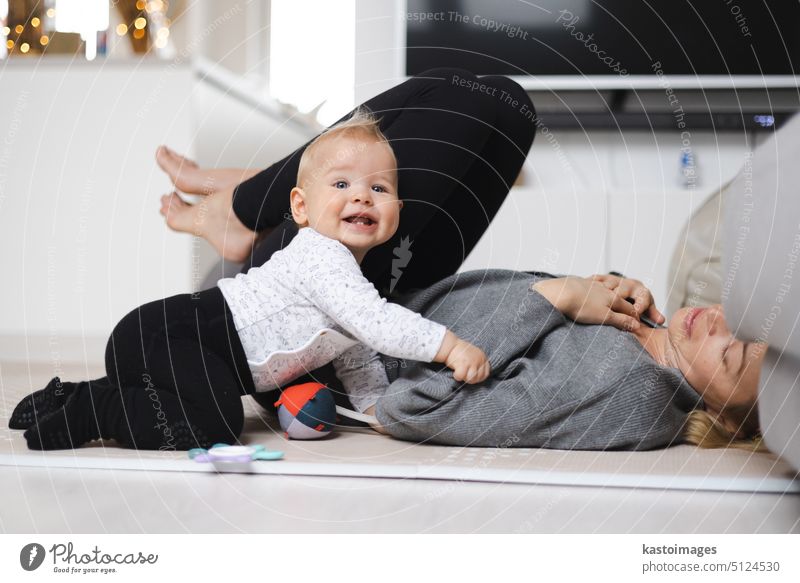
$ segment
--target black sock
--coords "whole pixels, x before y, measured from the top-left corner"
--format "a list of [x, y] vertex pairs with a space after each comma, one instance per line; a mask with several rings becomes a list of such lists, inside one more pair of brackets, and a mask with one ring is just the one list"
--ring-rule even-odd
[[54, 377], [44, 389], [37, 390], [24, 398], [17, 404], [9, 419], [9, 429], [27, 429], [40, 419], [63, 406], [67, 398], [74, 390], [78, 383], [62, 382], [58, 377]]
[[50, 412], [25, 431], [24, 435], [29, 449], [38, 450], [72, 449], [99, 438], [99, 431], [95, 420], [91, 394], [89, 388], [89, 382], [84, 385], [76, 388], [66, 400], [63, 407]]

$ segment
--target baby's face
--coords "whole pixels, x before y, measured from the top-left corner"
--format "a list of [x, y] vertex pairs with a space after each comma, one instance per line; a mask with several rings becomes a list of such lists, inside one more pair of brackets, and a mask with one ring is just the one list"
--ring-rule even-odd
[[293, 189], [291, 196], [292, 210], [295, 221], [302, 226], [308, 225], [327, 237], [338, 240], [350, 249], [359, 263], [370, 249], [385, 242], [393, 236], [399, 226], [399, 212], [403, 202], [398, 200], [397, 185], [397, 169], [388, 145], [379, 142], [351, 136], [336, 136], [320, 144], [314, 154], [312, 169], [302, 185]]

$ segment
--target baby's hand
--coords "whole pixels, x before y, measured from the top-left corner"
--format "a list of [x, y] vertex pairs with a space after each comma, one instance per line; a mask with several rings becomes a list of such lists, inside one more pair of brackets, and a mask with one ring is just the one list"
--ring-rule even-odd
[[454, 380], [472, 384], [484, 381], [490, 374], [490, 365], [484, 352], [479, 348], [459, 338], [455, 345], [447, 357], [445, 363], [449, 368], [453, 370], [453, 376]]

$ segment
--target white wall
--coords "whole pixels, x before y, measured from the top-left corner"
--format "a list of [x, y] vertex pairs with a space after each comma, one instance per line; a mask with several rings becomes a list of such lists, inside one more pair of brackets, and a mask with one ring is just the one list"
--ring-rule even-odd
[[53, 360], [74, 358], [63, 353], [76, 348], [73, 338], [86, 339], [93, 347], [104, 341], [116, 320], [142, 302], [189, 290], [194, 277], [191, 238], [168, 232], [158, 212], [158, 197], [169, 190], [169, 182], [157, 169], [153, 155], [158, 144], [168, 142], [179, 150], [188, 150], [192, 134], [191, 103], [193, 77], [189, 68], [154, 61], [86, 62], [55, 59], [36, 61], [4, 61], [0, 77], [0, 271], [4, 277], [0, 292], [0, 361], [45, 351]]

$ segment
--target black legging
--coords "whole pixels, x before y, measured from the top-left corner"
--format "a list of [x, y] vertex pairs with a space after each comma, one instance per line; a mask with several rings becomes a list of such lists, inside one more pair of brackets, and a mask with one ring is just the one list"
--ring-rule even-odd
[[179, 295], [146, 304], [126, 315], [116, 326], [107, 345], [105, 360], [108, 386], [93, 387], [93, 402], [101, 437], [115, 439], [124, 445], [141, 449], [189, 449], [193, 447], [208, 447], [217, 442], [233, 443], [241, 433], [244, 419], [241, 396], [255, 392], [246, 357], [220, 288], [212, 288], [200, 293]]
[[[370, 251], [362, 265], [365, 276], [386, 294], [391, 285], [393, 251], [402, 237], [410, 237], [412, 258], [395, 279], [394, 291], [399, 292], [428, 285], [455, 272], [482, 235], [502, 203], [527, 156], [535, 131], [530, 100], [518, 85], [505, 77], [477, 77], [463, 70], [435, 69], [413, 78], [365, 103], [376, 115], [398, 158], [400, 195], [405, 202], [398, 233], [392, 240]], [[106, 377], [75, 388], [60, 417], [41, 419], [38, 425], [42, 442], [52, 447], [76, 446], [99, 436], [118, 440], [121, 444], [142, 449], [187, 449], [237, 440], [243, 425], [242, 395], [254, 393], [253, 381], [227, 306], [218, 287], [196, 294], [185, 294], [146, 304], [126, 315], [113, 330], [106, 353]], [[296, 230], [284, 217], [289, 211], [288, 195], [295, 181], [301, 149], [237, 187], [233, 209], [244, 224], [255, 230], [278, 226], [255, 250], [251, 263], [260, 265], [290, 240]], [[36, 436], [26, 433], [29, 445]], [[330, 379], [329, 371], [317, 377]], [[66, 416], [68, 428], [60, 426]]]

